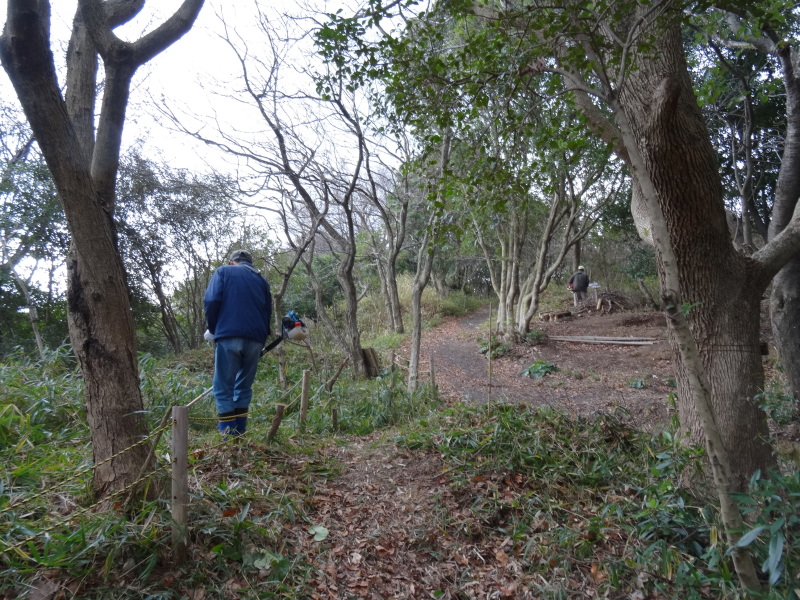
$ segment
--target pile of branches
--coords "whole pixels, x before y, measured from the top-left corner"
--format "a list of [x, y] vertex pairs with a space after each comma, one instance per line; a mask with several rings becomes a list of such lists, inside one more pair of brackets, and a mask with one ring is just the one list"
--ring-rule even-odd
[[636, 301], [623, 293], [609, 290], [605, 290], [599, 293], [596, 302], [593, 294], [587, 294], [587, 298], [581, 303], [573, 309], [572, 314], [576, 315], [594, 310], [602, 314], [609, 314], [615, 311], [620, 312], [634, 309], [637, 305]]

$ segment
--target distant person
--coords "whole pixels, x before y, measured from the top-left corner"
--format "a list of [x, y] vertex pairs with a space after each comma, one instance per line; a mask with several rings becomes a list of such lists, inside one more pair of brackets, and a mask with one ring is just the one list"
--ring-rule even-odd
[[574, 295], [574, 305], [585, 300], [589, 282], [589, 279], [585, 272], [584, 266], [578, 266], [577, 271], [573, 273], [568, 282], [568, 286], [572, 291]]
[[245, 433], [249, 407], [252, 397], [252, 388], [262, 350], [269, 335], [272, 309], [272, 300], [269, 284], [254, 267], [252, 255], [243, 249], [232, 252], [229, 263], [218, 268], [213, 275], [204, 296], [204, 305], [208, 330], [205, 337], [215, 343], [215, 367], [213, 381], [213, 391], [216, 401], [220, 433], [234, 437]]

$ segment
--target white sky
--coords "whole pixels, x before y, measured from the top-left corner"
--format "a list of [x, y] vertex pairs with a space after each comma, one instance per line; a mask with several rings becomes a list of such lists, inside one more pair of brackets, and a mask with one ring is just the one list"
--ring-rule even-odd
[[[152, 100], [164, 98], [174, 110], [204, 114], [237, 114], [226, 107], [231, 104], [219, 95], [239, 77], [239, 66], [231, 51], [219, 37], [221, 29], [220, 14], [233, 26], [237, 34], [243, 38], [256, 39], [257, 31], [253, 16], [256, 0], [206, 0], [194, 27], [182, 38], [139, 70], [133, 82], [124, 133], [124, 144], [127, 148], [139, 138], [144, 140], [146, 154], [158, 150], [172, 167], [183, 167], [204, 170], [206, 160], [219, 167], [220, 156], [209, 157], [209, 149], [191, 138], [171, 132], [165, 124], [158, 122]], [[148, 0], [142, 12], [130, 23], [115, 31], [121, 38], [134, 39], [161, 23], [181, 4], [181, 0]], [[78, 0], [52, 0], [52, 46], [57, 64], [63, 64], [71, 24]], [[0, 68], [0, 93], [6, 98], [14, 98], [14, 92], [4, 71]], [[294, 0], [284, 0], [279, 6], [296, 13], [300, 10]], [[344, 3], [321, 1], [325, 11], [334, 11]], [[6, 3], [0, 0], [0, 23], [6, 23]], [[274, 7], [275, 3], [262, 1], [261, 5]]]
[[[242, 38], [256, 39], [255, 0], [207, 0], [195, 24], [187, 34], [139, 70], [133, 81], [124, 132], [122, 152], [139, 140], [143, 140], [143, 155], [155, 161], [163, 161], [173, 168], [186, 168], [205, 173], [214, 169], [225, 170], [227, 158], [188, 136], [171, 130], [152, 104], [164, 98], [172, 109], [180, 113], [213, 114], [220, 116], [241, 114], [241, 106], [238, 111], [230, 109], [231, 101], [222, 97], [226, 89], [233, 89], [240, 75], [239, 65], [231, 50], [218, 36], [221, 29], [220, 14]], [[52, 9], [51, 30], [51, 43], [57, 67], [63, 67], [72, 22], [77, 6], [77, 0], [51, 0]], [[180, 5], [182, 0], [148, 0], [143, 11], [131, 22], [115, 31], [122, 39], [135, 39], [164, 21]], [[5, 100], [15, 100], [15, 93], [4, 70], [0, 67], [0, 93]], [[5, 1], [0, 0], [0, 24], [5, 24], [7, 7]], [[295, 0], [284, 1], [282, 6], [297, 10]], [[30, 273], [34, 265], [22, 264], [22, 271]], [[247, 124], [238, 124], [238, 128], [246, 128]]]
[[[167, 163], [171, 168], [185, 168], [200, 172], [233, 169], [232, 159], [188, 136], [173, 130], [154, 105], [163, 101], [178, 114], [212, 116], [220, 120], [227, 131], [251, 131], [263, 128], [264, 124], [243, 105], [225, 97], [227, 93], [240, 89], [240, 66], [233, 52], [220, 37], [222, 30], [221, 16], [239, 38], [245, 39], [252, 53], [257, 55], [264, 43], [255, 18], [257, 3], [266, 11], [273, 11], [277, 20], [289, 12], [295, 15], [312, 13], [300, 7], [301, 2], [313, 3], [317, 11], [332, 12], [345, 7], [346, 0], [284, 0], [279, 3], [272, 0], [207, 0], [195, 24], [185, 36], [138, 70], [133, 82], [123, 137], [123, 153], [138, 140], [143, 141], [143, 154], [154, 161]], [[114, 32], [124, 39], [138, 39], [144, 31], [151, 31], [172, 14], [183, 0], [147, 0], [145, 7], [134, 20]], [[51, 30], [51, 43], [57, 67], [63, 67], [72, 22], [77, 6], [77, 0], [51, 0], [52, 11]], [[0, 93], [4, 98], [15, 98], [15, 93], [4, 71], [0, 68]], [[5, 24], [7, 3], [0, 0], [0, 23]], [[301, 84], [282, 79], [281, 87], [286, 91]], [[210, 117], [205, 120], [211, 132], [217, 126]], [[253, 209], [253, 218], [261, 211]]]

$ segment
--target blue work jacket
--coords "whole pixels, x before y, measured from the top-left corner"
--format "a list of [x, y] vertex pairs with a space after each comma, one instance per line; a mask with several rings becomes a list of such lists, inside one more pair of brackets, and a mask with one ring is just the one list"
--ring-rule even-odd
[[241, 337], [265, 343], [269, 335], [272, 310], [272, 300], [269, 284], [249, 262], [242, 262], [237, 264], [220, 266], [214, 273], [204, 296], [204, 305], [208, 330], [218, 339], [234, 337]]

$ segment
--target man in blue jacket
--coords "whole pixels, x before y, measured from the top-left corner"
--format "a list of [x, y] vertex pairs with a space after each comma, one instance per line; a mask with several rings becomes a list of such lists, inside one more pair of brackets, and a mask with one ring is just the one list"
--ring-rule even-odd
[[204, 305], [208, 330], [215, 344], [215, 370], [213, 380], [213, 391], [216, 401], [219, 423], [219, 431], [224, 435], [236, 436], [245, 433], [248, 409], [252, 398], [252, 388], [262, 350], [270, 333], [272, 302], [269, 284], [253, 266], [251, 254], [244, 250], [236, 250], [231, 255], [229, 264], [219, 267], [213, 275], [204, 296]]

